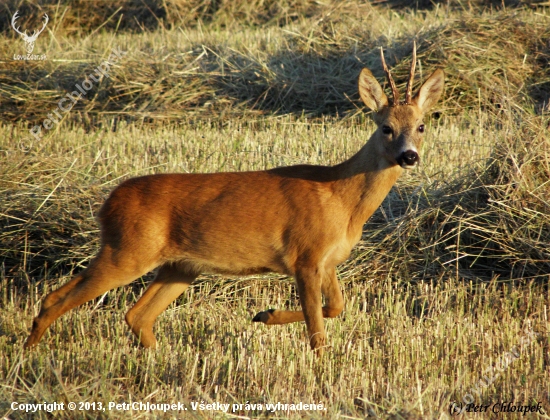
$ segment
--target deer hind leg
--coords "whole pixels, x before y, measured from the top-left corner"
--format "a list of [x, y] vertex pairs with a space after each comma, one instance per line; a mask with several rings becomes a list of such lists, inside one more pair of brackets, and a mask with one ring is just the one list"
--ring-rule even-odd
[[172, 302], [185, 291], [198, 275], [174, 264], [166, 264], [160, 267], [154, 280], [145, 292], [132, 308], [128, 312], [126, 316], [126, 320], [132, 331], [138, 338], [144, 347], [152, 347], [156, 346], [156, 339], [153, 333], [153, 325], [156, 319], [168, 306]]
[[103, 248], [95, 259], [91, 261], [88, 267], [63, 286], [52, 292], [44, 299], [39, 315], [34, 319], [31, 332], [24, 346], [28, 348], [37, 344], [48, 327], [58, 318], [69, 310], [95, 298], [114, 288], [128, 284], [140, 276], [153, 269], [155, 265], [146, 266], [137, 264], [133, 259], [117, 255], [116, 262], [112, 257], [112, 253], [109, 249]]
[[[272, 309], [258, 313], [253, 319], [254, 322], [262, 322], [268, 325], [284, 324], [293, 322], [306, 321], [309, 333], [311, 322], [313, 332], [310, 333], [310, 342], [313, 349], [324, 346], [325, 337], [322, 317], [329, 318], [335, 317], [341, 313], [343, 309], [343, 299], [338, 282], [335, 269], [330, 267], [322, 276], [315, 270], [302, 270], [296, 277], [302, 307], [302, 311], [296, 311], [276, 310]], [[321, 316], [311, 315], [309, 324], [307, 318], [307, 311], [311, 314], [317, 314], [320, 310]], [[321, 291], [325, 298], [325, 306], [321, 308]], [[319, 283], [322, 277], [322, 281], [319, 286]]]

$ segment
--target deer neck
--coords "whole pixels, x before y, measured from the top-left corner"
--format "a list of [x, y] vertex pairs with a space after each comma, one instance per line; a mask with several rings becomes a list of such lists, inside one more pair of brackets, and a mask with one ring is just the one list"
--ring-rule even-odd
[[380, 205], [389, 192], [403, 170], [399, 165], [391, 165], [385, 158], [381, 156], [377, 146], [379, 140], [373, 135], [369, 141], [353, 156], [346, 161], [334, 167], [335, 171], [339, 174], [339, 178], [334, 184], [334, 189], [341, 197], [347, 208], [351, 210], [350, 219], [350, 229], [362, 229], [362, 226]]

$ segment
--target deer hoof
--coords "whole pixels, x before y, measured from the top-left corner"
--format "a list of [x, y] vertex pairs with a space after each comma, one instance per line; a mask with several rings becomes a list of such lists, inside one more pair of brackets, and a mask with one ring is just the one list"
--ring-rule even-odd
[[273, 318], [273, 312], [275, 312], [275, 309], [269, 309], [269, 310], [261, 312], [260, 312], [253, 317], [252, 321], [255, 322], [261, 322], [267, 324], [269, 324], [270, 319]]

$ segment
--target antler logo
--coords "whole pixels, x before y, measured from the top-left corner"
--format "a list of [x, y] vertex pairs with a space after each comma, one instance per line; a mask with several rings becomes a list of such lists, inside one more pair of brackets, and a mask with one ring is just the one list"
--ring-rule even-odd
[[27, 31], [21, 32], [17, 26], [16, 28], [16, 21], [18, 17], [18, 11], [16, 11], [12, 19], [12, 26], [15, 31], [20, 34], [22, 38], [25, 43], [26, 49], [28, 54], [32, 54], [35, 44], [37, 37], [42, 33], [46, 26], [49, 20], [48, 15], [44, 13], [44, 20], [43, 27], [39, 31], [35, 30], [31, 36], [27, 35]]

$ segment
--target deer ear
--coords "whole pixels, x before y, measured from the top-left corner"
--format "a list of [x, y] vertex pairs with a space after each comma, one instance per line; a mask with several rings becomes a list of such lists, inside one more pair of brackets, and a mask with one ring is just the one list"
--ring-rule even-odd
[[359, 93], [362, 100], [367, 107], [373, 111], [378, 112], [384, 107], [388, 106], [388, 99], [386, 95], [378, 82], [371, 72], [368, 68], [363, 68], [359, 76], [358, 85]]
[[421, 87], [413, 99], [413, 102], [424, 112], [430, 109], [439, 99], [443, 91], [444, 83], [444, 73], [442, 69], [438, 69], [431, 75]]

